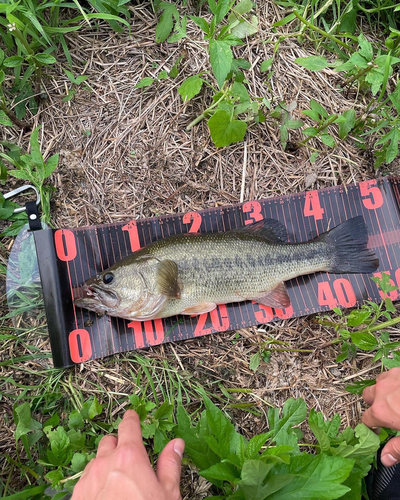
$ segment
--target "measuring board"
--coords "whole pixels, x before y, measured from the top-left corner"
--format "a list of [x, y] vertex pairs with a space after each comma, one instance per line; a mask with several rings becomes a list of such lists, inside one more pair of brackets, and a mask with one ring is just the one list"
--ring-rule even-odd
[[[59, 368], [120, 352], [133, 350], [166, 342], [178, 341], [224, 331], [243, 328], [276, 320], [302, 316], [339, 307], [351, 307], [361, 304], [364, 300], [381, 301], [381, 292], [368, 275], [317, 273], [296, 278], [286, 283], [292, 306], [285, 309], [275, 309], [252, 302], [221, 305], [211, 312], [197, 316], [180, 316], [139, 322], [104, 316], [74, 306], [73, 298], [78, 296], [84, 282], [139, 249], [158, 239], [186, 232], [215, 232], [226, 231], [267, 218], [277, 219], [286, 226], [290, 243], [305, 242], [357, 215], [362, 215], [368, 228], [369, 238], [368, 247], [373, 249], [379, 258], [380, 266], [375, 276], [388, 271], [394, 283], [400, 288], [400, 179], [384, 178], [365, 181], [355, 185], [341, 186], [199, 211], [104, 225], [71, 229], [43, 230], [34, 232], [54, 365]], [[391, 300], [398, 299], [398, 291], [390, 293]]]

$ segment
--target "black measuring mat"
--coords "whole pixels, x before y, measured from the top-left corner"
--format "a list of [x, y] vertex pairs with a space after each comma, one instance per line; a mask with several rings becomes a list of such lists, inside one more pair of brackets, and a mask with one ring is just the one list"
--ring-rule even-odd
[[[267, 218], [277, 219], [287, 227], [289, 243], [305, 242], [351, 218], [362, 215], [367, 225], [369, 236], [368, 247], [374, 250], [379, 259], [380, 266], [375, 276], [387, 271], [396, 285], [400, 288], [400, 178], [383, 178], [365, 181], [355, 185], [341, 186], [199, 211], [104, 225], [71, 229], [43, 230], [34, 232], [54, 363], [57, 368], [121, 352], [133, 350], [166, 342], [183, 340], [210, 334], [329, 310], [335, 307], [351, 307], [362, 304], [364, 300], [381, 301], [381, 293], [375, 283], [366, 275], [316, 273], [296, 278], [286, 283], [292, 306], [285, 309], [275, 309], [252, 302], [221, 305], [209, 313], [191, 317], [181, 316], [139, 322], [104, 316], [74, 306], [73, 299], [79, 296], [81, 286], [88, 279], [139, 249], [158, 239], [186, 232], [215, 232], [226, 231]], [[398, 297], [397, 289], [389, 295], [395, 301]]]

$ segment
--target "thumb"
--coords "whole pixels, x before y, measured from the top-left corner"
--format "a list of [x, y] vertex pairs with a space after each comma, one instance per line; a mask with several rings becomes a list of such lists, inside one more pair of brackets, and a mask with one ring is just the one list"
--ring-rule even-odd
[[381, 454], [381, 461], [384, 466], [390, 467], [400, 462], [400, 435], [399, 437], [395, 437], [389, 440], [389, 441], [384, 447]]
[[157, 477], [162, 486], [168, 491], [176, 493], [176, 500], [181, 498], [179, 490], [181, 467], [181, 462], [185, 446], [185, 442], [181, 439], [174, 439], [167, 444], [161, 453], [157, 463]]

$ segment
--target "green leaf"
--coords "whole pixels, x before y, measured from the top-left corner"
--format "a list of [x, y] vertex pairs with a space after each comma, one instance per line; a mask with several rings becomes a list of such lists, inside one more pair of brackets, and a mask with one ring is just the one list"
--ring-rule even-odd
[[228, 12], [230, 8], [231, 0], [219, 0], [216, 6], [215, 12], [213, 12], [215, 15], [215, 20], [217, 26], [222, 20]]
[[[35, 432], [41, 430], [42, 424], [33, 419], [31, 416], [30, 406], [28, 402], [26, 402], [16, 408], [15, 410], [17, 417], [17, 425], [15, 433], [15, 440], [18, 441], [21, 437], [26, 435], [32, 431]], [[42, 434], [40, 432], [40, 437]]]
[[223, 147], [242, 140], [246, 134], [247, 126], [246, 122], [238, 120], [231, 120], [230, 114], [224, 110], [219, 110], [214, 113], [214, 115], [209, 119], [208, 124], [213, 142], [218, 147]]
[[310, 109], [311, 110], [303, 110], [302, 113], [307, 116], [308, 116], [313, 120], [319, 122], [320, 120], [320, 116], [318, 112], [314, 110]]
[[5, 54], [3, 50], [1, 48], [0, 50], [0, 66], [1, 66], [4, 60], [5, 56]]
[[394, 128], [392, 132], [390, 138], [391, 140], [389, 146], [387, 147], [385, 160], [387, 164], [391, 163], [397, 156], [399, 152], [399, 148], [398, 144], [399, 140], [399, 133], [397, 128]]
[[337, 414], [334, 415], [332, 419], [325, 419], [323, 414], [321, 412], [317, 412], [313, 409], [311, 409], [309, 415], [309, 424], [317, 426], [325, 432], [328, 438], [332, 439], [337, 437], [341, 422], [340, 416]]
[[318, 134], [318, 130], [314, 127], [308, 127], [302, 130], [302, 131], [305, 135], [309, 136], [314, 137]]
[[232, 51], [228, 43], [223, 41], [215, 40], [210, 40], [209, 47], [210, 62], [215, 76], [217, 80], [220, 90], [224, 83], [227, 76], [230, 71], [233, 59]]
[[86, 420], [91, 420], [95, 418], [96, 416], [100, 415], [102, 411], [102, 407], [95, 396], [93, 400], [86, 401], [82, 406], [81, 413], [82, 417]]
[[303, 67], [312, 71], [319, 71], [327, 67], [328, 66], [328, 62], [324, 57], [318, 56], [311, 56], [307, 57], [302, 57], [298, 58], [293, 61]]
[[311, 154], [310, 159], [310, 163], [314, 163], [315, 162], [319, 155], [319, 153], [315, 152]]
[[371, 61], [373, 57], [373, 48], [371, 43], [367, 40], [363, 34], [362, 32], [358, 37], [358, 42], [360, 46], [359, 54], [368, 61]]
[[176, 22], [179, 18], [179, 13], [175, 5], [167, 2], [161, 2], [158, 6], [157, 10], [163, 10], [163, 12], [158, 23], [156, 27], [156, 42], [161, 43], [165, 41], [170, 34], [173, 28], [173, 19], [175, 18]]
[[71, 469], [75, 472], [82, 472], [90, 460], [90, 456], [86, 453], [82, 453], [78, 452], [73, 454], [73, 456], [71, 460]]
[[310, 104], [311, 109], [312, 109], [318, 113], [322, 118], [326, 118], [328, 117], [328, 113], [327, 112], [323, 107], [323, 106], [313, 99], [311, 99]]
[[207, 35], [209, 34], [210, 26], [209, 24], [204, 18], [196, 16], [189, 16], [189, 17], [195, 24], [201, 28], [203, 32]]
[[[364, 69], [368, 68], [368, 61], [357, 52], [350, 57], [348, 63], [351, 63], [356, 66]], [[335, 69], [340, 70], [343, 69], [340, 67]]]
[[347, 325], [352, 327], [359, 326], [364, 323], [370, 318], [371, 314], [372, 313], [368, 310], [362, 309], [356, 310], [358, 309], [351, 311], [351, 312], [348, 316], [347, 321]]
[[236, 18], [237, 20], [232, 19], [231, 23], [234, 23], [240, 20], [238, 24], [233, 26], [231, 29], [232, 34], [240, 39], [243, 39], [257, 33], [258, 31], [258, 17], [254, 14], [249, 16], [245, 19], [241, 18]]
[[239, 97], [241, 103], [245, 103], [250, 101], [250, 97], [248, 92], [245, 86], [241, 83], [235, 81], [232, 86], [232, 94]]
[[279, 468], [277, 468], [277, 473], [282, 474], [291, 474], [295, 475], [292, 481], [277, 492], [268, 497], [268, 500], [329, 500], [339, 498], [346, 493], [350, 489], [340, 484], [349, 476], [355, 462], [346, 458], [327, 456], [323, 454], [315, 455], [307, 455], [302, 455], [293, 457], [289, 465], [283, 464], [279, 464]]
[[154, 78], [148, 77], [146, 77], [142, 79], [135, 85], [135, 88], [142, 88], [150, 86], [154, 82]]
[[187, 17], [183, 16], [181, 20], [182, 21], [177, 20], [175, 24], [174, 31], [174, 33], [169, 37], [168, 42], [173, 43], [178, 41], [187, 36], [186, 32], [187, 22]]
[[178, 92], [181, 96], [183, 101], [185, 102], [191, 99], [195, 96], [198, 95], [201, 90], [204, 80], [197, 75], [193, 75], [185, 80], [178, 89]]
[[269, 438], [271, 434], [269, 431], [268, 433], [264, 433], [257, 435], [250, 439], [250, 440], [247, 445], [245, 452], [245, 457], [249, 459], [253, 458], [258, 453]]
[[83, 428], [84, 424], [84, 420], [82, 416], [79, 411], [75, 410], [74, 410], [70, 413], [68, 421], [68, 425], [70, 429], [78, 429]]
[[8, 67], [17, 67], [21, 65], [23, 63], [24, 59], [23, 57], [19, 56], [12, 56], [8, 58], [6, 58], [3, 62], [3, 66]]
[[238, 484], [240, 489], [244, 494], [246, 500], [263, 500], [268, 496], [280, 490], [293, 480], [293, 475], [285, 475], [273, 476], [266, 480], [267, 475], [273, 467], [273, 463], [267, 464], [260, 460], [246, 460], [243, 466], [241, 474], [241, 480]]
[[361, 394], [365, 388], [376, 384], [376, 380], [374, 379], [370, 379], [372, 380], [367, 380], [357, 381], [352, 384], [346, 386], [345, 390], [350, 393], [355, 394]]
[[7, 126], [13, 126], [13, 124], [9, 117], [6, 114], [3, 110], [0, 110], [0, 125]]
[[47, 458], [51, 464], [61, 466], [69, 464], [71, 460], [73, 455], [73, 451], [70, 446], [70, 440], [65, 430], [61, 425], [55, 431], [49, 430], [47, 433], [50, 442], [51, 450], [47, 450]]
[[35, 60], [39, 63], [45, 65], [49, 65], [53, 64], [57, 62], [55, 58], [52, 56], [48, 54], [44, 53], [37, 53], [39, 54], [35, 54], [34, 59]]
[[301, 128], [304, 124], [302, 121], [298, 120], [287, 120], [285, 123], [285, 124], [288, 129], [297, 129]]
[[379, 344], [378, 341], [373, 334], [366, 332], [356, 332], [351, 334], [351, 339], [354, 344], [360, 349], [368, 351], [369, 350], [373, 350], [377, 348]]
[[301, 398], [296, 400], [290, 397], [284, 404], [281, 418], [279, 418], [279, 410], [275, 409], [268, 409], [268, 420], [270, 425], [270, 429], [274, 431], [273, 436], [273, 441], [275, 441], [277, 445], [283, 445], [292, 444], [287, 442], [287, 435], [292, 433], [292, 427], [301, 423], [306, 419], [307, 409], [305, 401]]
[[62, 471], [63, 470], [57, 469], [49, 472], [44, 476], [47, 480], [51, 482], [52, 487], [55, 488], [59, 485], [61, 480], [64, 479], [64, 475]]
[[395, 91], [391, 94], [390, 93], [389, 98], [394, 106], [398, 114], [400, 114], [400, 81], [399, 81], [396, 86], [396, 87]]
[[317, 440], [321, 450], [321, 452], [325, 452], [329, 451], [330, 447], [330, 440], [326, 432], [317, 425], [313, 423], [309, 422], [310, 429], [311, 429]]
[[167, 79], [169, 76], [167, 71], [165, 70], [163, 70], [159, 73], [158, 78], [160, 80]]
[[339, 137], [343, 140], [354, 127], [356, 118], [356, 117], [354, 109], [350, 109], [346, 111], [342, 115], [346, 120], [339, 123]]
[[240, 477], [238, 470], [231, 464], [223, 462], [213, 465], [207, 469], [199, 472], [199, 474], [210, 482], [214, 483], [213, 479], [214, 480], [234, 482]]
[[269, 70], [272, 66], [273, 62], [273, 57], [272, 57], [268, 59], [263, 61], [261, 64], [260, 69], [261, 72], [265, 72]]
[[172, 416], [173, 406], [174, 405], [170, 404], [168, 400], [165, 400], [162, 405], [158, 407], [156, 411], [154, 413], [154, 418], [157, 420], [168, 418]]
[[328, 134], [323, 134], [319, 136], [319, 139], [326, 145], [330, 147], [334, 147], [335, 145], [335, 141], [333, 137]]
[[57, 153], [49, 158], [46, 163], [45, 165], [44, 172], [44, 177], [46, 178], [50, 176], [57, 167], [58, 165], [59, 158], [59, 154]]

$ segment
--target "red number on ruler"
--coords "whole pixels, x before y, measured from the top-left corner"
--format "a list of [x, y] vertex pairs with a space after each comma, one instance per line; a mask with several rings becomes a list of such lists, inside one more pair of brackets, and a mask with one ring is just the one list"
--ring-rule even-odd
[[[318, 283], [318, 302], [320, 306], [327, 305], [331, 309], [335, 307], [339, 304], [343, 307], [353, 307], [356, 303], [356, 297], [351, 283], [346, 279], [336, 279], [333, 283], [333, 291], [329, 282], [324, 282]], [[336, 298], [335, 297], [333, 292], [335, 292]]]
[[[379, 293], [380, 297], [384, 299], [384, 298], [388, 297], [393, 301], [398, 299], [398, 290], [394, 290], [388, 293], [384, 293], [379, 287]], [[378, 273], [373, 273], [373, 276], [382, 279], [382, 272], [376, 272]], [[397, 269], [395, 274], [395, 278], [398, 283], [398, 272], [399, 274], [400, 269]], [[389, 282], [392, 286], [396, 286], [393, 280], [391, 279], [390, 278]], [[386, 274], [390, 275], [390, 272], [386, 271], [388, 272], [383, 272]]]
[[282, 319], [287, 319], [292, 317], [294, 312], [293, 309], [292, 305], [291, 305], [286, 308], [282, 309], [275, 309], [275, 312], [278, 317]]
[[[266, 323], [272, 321], [274, 315], [271, 307], [265, 306], [263, 305], [253, 301], [254, 307], [254, 313], [256, 320], [260, 323]], [[255, 309], [258, 308], [258, 310]]]
[[127, 231], [128, 233], [131, 249], [132, 253], [140, 249], [141, 247], [139, 239], [138, 231], [137, 226], [137, 220], [133, 220], [121, 228], [123, 231]]
[[[164, 327], [161, 319], [156, 319], [154, 320], [147, 320], [143, 322], [133, 321], [128, 324], [128, 327], [133, 329], [135, 339], [135, 343], [137, 348], [142, 348], [148, 345], [157, 345], [163, 342], [165, 335]], [[147, 345], [145, 342], [143, 334], [143, 325], [144, 327], [144, 332], [146, 335]]]
[[90, 359], [92, 355], [92, 346], [90, 336], [87, 330], [83, 329], [78, 329], [71, 331], [68, 337], [70, 354], [71, 358], [74, 363], [84, 362]]
[[310, 191], [306, 192], [304, 211], [304, 216], [313, 216], [315, 220], [319, 220], [323, 219], [324, 210], [321, 206], [318, 191], [314, 190], [315, 191]]
[[383, 197], [375, 179], [364, 181], [359, 183], [359, 187], [362, 198], [363, 203], [365, 207], [370, 210], [380, 208], [383, 204]]
[[[217, 331], [224, 331], [229, 330], [230, 322], [226, 306], [224, 305], [218, 305], [215, 309], [210, 312], [199, 315], [197, 324], [194, 333], [195, 337], [199, 336], [203, 336], [212, 333], [213, 329]], [[211, 318], [213, 328], [204, 328], [208, 316], [209, 313]]]
[[263, 216], [261, 212], [262, 208], [261, 204], [256, 201], [252, 201], [250, 202], [243, 203], [242, 210], [244, 213], [248, 213], [250, 218], [246, 220], [245, 221], [245, 225], [248, 225], [261, 220], [263, 219]]
[[57, 230], [54, 235], [55, 245], [57, 256], [60, 260], [67, 262], [72, 260], [76, 257], [77, 253], [76, 242], [75, 237], [72, 231], [68, 230]]
[[183, 223], [187, 224], [192, 223], [192, 224], [189, 230], [190, 233], [196, 233], [199, 231], [202, 221], [202, 217], [199, 213], [195, 212], [189, 212], [183, 215]]

